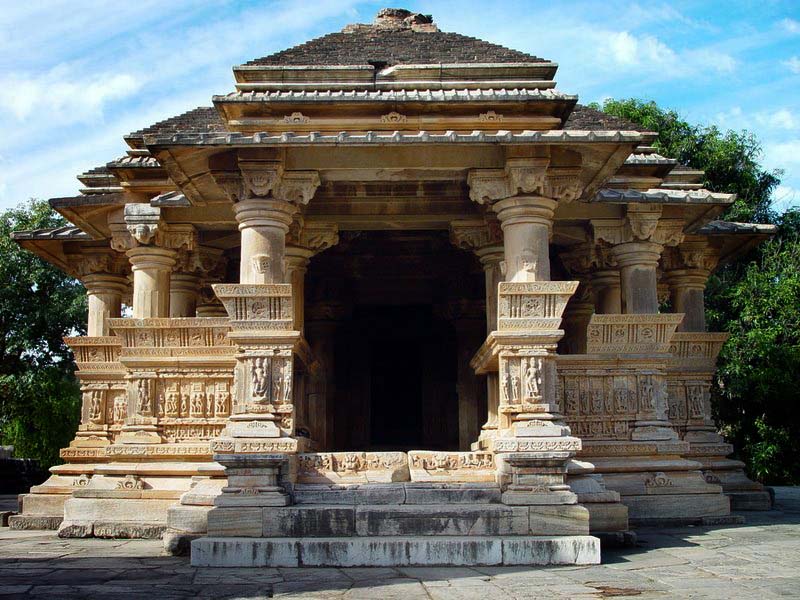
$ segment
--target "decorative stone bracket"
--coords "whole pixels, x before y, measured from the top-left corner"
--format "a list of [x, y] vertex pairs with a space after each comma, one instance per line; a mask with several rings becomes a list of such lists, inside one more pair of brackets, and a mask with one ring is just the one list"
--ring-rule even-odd
[[580, 197], [583, 187], [580, 177], [581, 167], [549, 167], [549, 158], [514, 158], [507, 161], [504, 169], [477, 169], [470, 171], [467, 182], [470, 188], [470, 198], [480, 204], [490, 203], [520, 194], [539, 195], [567, 202], [573, 201]]

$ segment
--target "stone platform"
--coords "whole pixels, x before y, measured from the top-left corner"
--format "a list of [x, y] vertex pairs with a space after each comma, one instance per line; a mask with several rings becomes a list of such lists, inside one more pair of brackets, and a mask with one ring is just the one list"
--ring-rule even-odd
[[18, 531], [0, 527], [0, 597], [77, 599], [91, 597], [183, 599], [223, 597], [309, 599], [449, 600], [460, 597], [499, 600], [537, 598], [596, 600], [607, 598], [635, 598], [639, 600], [662, 600], [667, 598], [764, 599], [795, 597], [800, 586], [800, 488], [776, 488], [776, 510], [747, 514], [747, 525], [639, 530], [637, 547], [603, 551], [603, 564], [573, 567], [563, 566], [389, 567], [363, 568], [263, 568], [252, 569], [191, 567], [187, 558], [165, 556], [157, 540], [60, 539], [50, 531]]
[[590, 536], [528, 537], [514, 536], [468, 537], [442, 536], [431, 537], [409, 536], [404, 537], [348, 538], [203, 538], [192, 542], [192, 566], [237, 567], [368, 567], [534, 565], [579, 565], [600, 564], [600, 541]]

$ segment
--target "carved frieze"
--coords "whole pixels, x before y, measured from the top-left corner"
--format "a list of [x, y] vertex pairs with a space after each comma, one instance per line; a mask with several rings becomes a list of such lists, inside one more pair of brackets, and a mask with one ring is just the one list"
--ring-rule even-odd
[[340, 452], [336, 453], [317, 453], [299, 454], [297, 458], [297, 474], [299, 483], [356, 483], [379, 482], [383, 483], [403, 481], [409, 481], [408, 462], [407, 454], [400, 452]]
[[413, 451], [408, 454], [411, 480], [425, 482], [494, 482], [496, 477], [495, 462], [495, 455], [490, 452], [445, 452]]
[[679, 323], [683, 319], [683, 314], [637, 314], [619, 315], [593, 314], [587, 328], [587, 353], [592, 354], [615, 353], [665, 353], [669, 351], [671, 340]]
[[580, 284], [576, 281], [542, 281], [540, 282], [501, 282], [498, 287], [498, 330], [505, 331], [557, 330], [561, 322], [561, 316], [571, 296]]
[[269, 322], [274, 329], [280, 329], [291, 330], [293, 322], [292, 288], [290, 284], [254, 284], [250, 285], [228, 284], [214, 284], [213, 289], [223, 303], [231, 319], [231, 326], [235, 327], [244, 326], [255, 329], [258, 322]]

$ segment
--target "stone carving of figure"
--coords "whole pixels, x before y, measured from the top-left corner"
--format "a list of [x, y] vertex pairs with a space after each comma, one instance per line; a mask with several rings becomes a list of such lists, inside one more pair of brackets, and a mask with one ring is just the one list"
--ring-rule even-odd
[[210, 417], [214, 416], [216, 404], [215, 400], [216, 396], [213, 392], [209, 394], [206, 402], [205, 409], [206, 415]]
[[691, 418], [701, 418], [703, 414], [704, 395], [702, 387], [698, 385], [693, 385], [688, 387], [689, 410]]
[[280, 403], [283, 396], [283, 382], [281, 361], [277, 360], [272, 360], [271, 370], [272, 388], [272, 395], [271, 399], [273, 403]]
[[89, 419], [91, 422], [98, 423], [102, 423], [102, 392], [98, 390], [93, 390], [89, 392], [90, 396]]
[[127, 411], [126, 406], [125, 397], [119, 397], [114, 400], [113, 412], [114, 410], [114, 423], [123, 423], [125, 420]]
[[520, 378], [518, 370], [511, 370], [511, 399], [512, 403], [517, 404], [519, 400], [520, 388]]
[[603, 390], [595, 388], [591, 390], [591, 408], [593, 414], [601, 414], [603, 411], [604, 401], [604, 397]]
[[200, 392], [196, 392], [192, 394], [191, 401], [191, 415], [196, 417], [200, 417], [204, 416], [204, 407], [203, 394]]
[[510, 404], [510, 397], [511, 377], [507, 369], [503, 375], [503, 379], [501, 383], [501, 389], [502, 399], [504, 404]]
[[165, 413], [165, 398], [163, 392], [159, 393], [156, 404], [156, 413], [158, 417], [163, 417]]
[[653, 384], [650, 378], [646, 377], [640, 381], [639, 390], [639, 396], [640, 409], [645, 410], [652, 410], [654, 407], [653, 388]]
[[565, 391], [566, 410], [568, 414], [573, 415], [578, 413], [579, 409], [578, 390], [573, 389], [569, 389]]
[[616, 388], [614, 391], [615, 409], [617, 413], [622, 413], [627, 412], [627, 400], [628, 390], [625, 388]]
[[292, 365], [290, 359], [285, 359], [283, 366], [283, 391], [282, 401], [285, 405], [291, 402], [292, 378]]
[[269, 390], [269, 370], [270, 366], [268, 362], [265, 364], [266, 359], [262, 357], [253, 358], [252, 371], [252, 384], [254, 397], [260, 398], [264, 398]]
[[529, 359], [529, 361], [526, 368], [524, 360], [523, 362], [525, 386], [526, 392], [526, 396], [529, 398], [540, 398], [540, 386], [541, 382], [540, 361], [534, 357]]
[[188, 393], [186, 393], [181, 396], [180, 412], [180, 416], [188, 416], [189, 412], [190, 398]]
[[172, 390], [167, 393], [166, 400], [166, 412], [167, 416], [173, 417], [177, 417], [179, 414], [179, 394], [176, 390]]
[[150, 391], [148, 381], [144, 379], [140, 379], [138, 382], [137, 398], [138, 402], [137, 405], [139, 414], [145, 415], [151, 413], [151, 404]]

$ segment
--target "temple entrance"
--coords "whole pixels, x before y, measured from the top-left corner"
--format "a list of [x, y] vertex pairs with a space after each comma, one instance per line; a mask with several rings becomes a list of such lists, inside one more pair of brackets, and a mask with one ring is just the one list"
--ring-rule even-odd
[[[459, 450], [460, 391], [468, 393], [459, 378], [466, 370], [458, 361], [468, 361], [481, 342], [486, 323], [482, 304], [484, 274], [474, 257], [451, 246], [444, 232], [379, 232], [345, 235], [342, 243], [317, 257], [310, 266], [307, 281], [307, 338], [325, 366], [325, 398], [315, 397], [318, 412], [324, 403], [325, 418], [318, 418], [315, 439], [323, 438], [325, 450]], [[465, 314], [463, 307], [473, 302], [480, 306], [475, 313]], [[485, 397], [480, 394], [468, 401], [485, 405]], [[462, 335], [468, 328], [476, 333], [471, 337]]]

